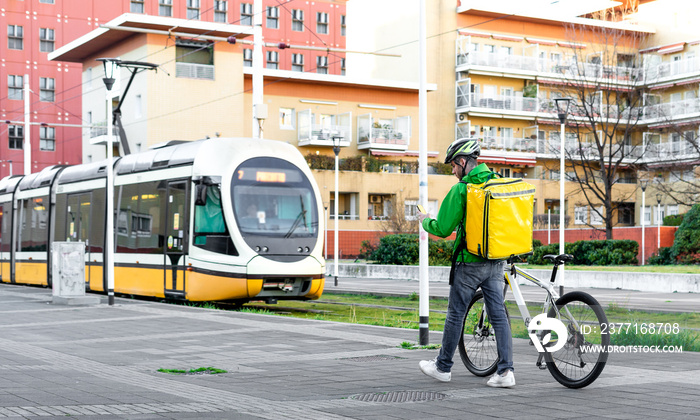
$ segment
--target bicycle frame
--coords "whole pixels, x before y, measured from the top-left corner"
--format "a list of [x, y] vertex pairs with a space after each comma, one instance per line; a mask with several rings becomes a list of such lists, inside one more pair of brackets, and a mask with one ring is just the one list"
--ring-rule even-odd
[[[523, 271], [512, 263], [504, 272], [504, 276], [506, 281], [506, 285], [504, 291], [504, 297], [508, 286], [510, 287], [523, 320], [527, 329], [530, 321], [532, 318], [526, 304], [517, 281], [514, 281], [517, 276], [520, 275], [529, 281], [545, 290], [548, 293], [543, 306], [543, 312], [547, 313], [552, 306], [557, 310], [554, 304], [560, 297], [556, 290], [553, 282], [546, 283], [538, 279]], [[556, 275], [556, 265], [552, 274], [553, 279]]]

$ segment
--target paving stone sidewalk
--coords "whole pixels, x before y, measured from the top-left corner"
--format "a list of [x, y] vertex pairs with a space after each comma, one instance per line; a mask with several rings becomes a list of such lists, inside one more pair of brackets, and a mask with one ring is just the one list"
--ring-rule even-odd
[[[524, 340], [515, 338], [514, 347], [517, 385], [514, 389], [492, 389], [485, 386], [486, 379], [473, 376], [461, 365], [458, 354], [451, 383], [437, 382], [419, 372], [418, 361], [436, 356], [436, 350], [408, 350], [400, 348], [401, 341], [417, 342], [417, 331], [235, 312], [226, 312], [117, 298], [116, 306], [67, 307], [51, 304], [51, 292], [47, 289], [0, 284], [0, 418], [165, 419], [404, 419], [504, 418], [508, 419], [595, 418], [631, 419], [642, 418], [700, 418], [700, 353], [668, 353], [613, 354], [601, 377], [589, 387], [575, 391], [559, 385], [548, 372], [535, 367], [536, 351]], [[176, 375], [161, 373], [157, 369], [192, 369], [212, 366], [229, 372], [216, 375]], [[431, 333], [431, 343], [440, 343], [440, 333]]]

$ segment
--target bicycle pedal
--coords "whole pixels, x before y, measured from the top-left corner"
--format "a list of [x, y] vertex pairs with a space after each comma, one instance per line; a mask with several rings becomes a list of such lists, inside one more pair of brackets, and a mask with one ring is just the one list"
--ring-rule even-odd
[[541, 370], [546, 370], [547, 368], [546, 364], [543, 364], [541, 363], [536, 366]]

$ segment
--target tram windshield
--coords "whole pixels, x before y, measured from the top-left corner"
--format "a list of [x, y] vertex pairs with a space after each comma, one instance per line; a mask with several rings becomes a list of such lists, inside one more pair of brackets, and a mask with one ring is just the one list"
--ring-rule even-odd
[[318, 223], [317, 204], [311, 184], [301, 170], [288, 162], [277, 158], [262, 157], [248, 160], [239, 166], [234, 174], [232, 185], [232, 198], [236, 220], [242, 234], [289, 238], [309, 237], [317, 235]]

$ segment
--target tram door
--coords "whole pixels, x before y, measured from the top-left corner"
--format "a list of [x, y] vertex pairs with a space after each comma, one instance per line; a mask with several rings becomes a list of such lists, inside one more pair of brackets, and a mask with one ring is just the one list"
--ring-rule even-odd
[[67, 210], [66, 231], [68, 236], [67, 240], [73, 242], [81, 241], [85, 243], [85, 272], [86, 290], [90, 290], [90, 281], [92, 270], [97, 268], [89, 264], [91, 260], [91, 248], [89, 240], [92, 215], [91, 213], [92, 193], [82, 193], [80, 194], [72, 194], [68, 196], [67, 202], [68, 206]]
[[186, 237], [188, 230], [188, 183], [184, 180], [168, 182], [166, 206], [166, 232], [165, 257], [164, 268], [165, 294], [173, 297], [184, 298], [185, 292], [185, 256], [187, 252], [187, 244]]

